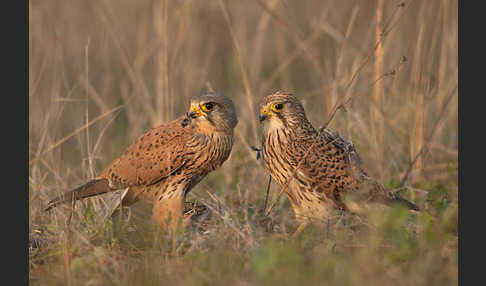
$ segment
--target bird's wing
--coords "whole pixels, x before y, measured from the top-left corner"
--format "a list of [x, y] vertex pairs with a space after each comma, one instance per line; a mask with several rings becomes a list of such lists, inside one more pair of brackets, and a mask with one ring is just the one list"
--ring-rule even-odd
[[[296, 172], [296, 179], [309, 185], [314, 189], [320, 192], [330, 193], [339, 192], [354, 188], [358, 178], [354, 172], [354, 168], [349, 159], [349, 152], [343, 147], [346, 142], [340, 136], [329, 138], [321, 134], [320, 136], [310, 136], [299, 142], [296, 142], [294, 148], [289, 148], [301, 154], [293, 157], [303, 161]], [[304, 157], [308, 148], [313, 148], [307, 152], [307, 156]], [[297, 167], [298, 161], [292, 163]]]
[[155, 183], [172, 174], [182, 168], [189, 156], [190, 147], [186, 145], [189, 139], [193, 134], [191, 128], [187, 127], [182, 127], [183, 116], [171, 122], [152, 129], [147, 132], [140, 137], [131, 145], [126, 150], [119, 158], [115, 160], [101, 173], [100, 177], [107, 178], [118, 188], [121, 188], [140, 185], [149, 185]]

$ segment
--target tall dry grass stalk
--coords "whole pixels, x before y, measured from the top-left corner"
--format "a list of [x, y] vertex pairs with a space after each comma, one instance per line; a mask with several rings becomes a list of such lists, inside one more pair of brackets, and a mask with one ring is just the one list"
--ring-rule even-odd
[[[169, 51], [168, 44], [169, 46], [168, 23], [168, 1], [160, 1], [156, 3], [155, 2], [153, 22], [155, 38], [158, 39], [157, 44], [157, 51], [155, 55], [156, 62], [155, 81], [155, 100], [154, 109], [155, 116], [151, 121], [151, 125], [154, 126], [163, 122], [167, 122], [173, 119], [173, 102], [170, 95], [169, 88], [169, 54], [168, 56]], [[167, 112], [163, 112], [165, 109]]]
[[[413, 94], [413, 103], [414, 109], [411, 113], [413, 125], [410, 133], [410, 158], [414, 158], [417, 154], [423, 145], [424, 119], [424, 93], [423, 72], [418, 64], [413, 65], [412, 77], [413, 77], [411, 86]], [[413, 60], [416, 64], [422, 61], [422, 45], [424, 34], [423, 27], [420, 27], [418, 33], [418, 37], [414, 51], [414, 56]], [[411, 177], [413, 181], [416, 182], [420, 175], [420, 171], [423, 167], [423, 162], [422, 158], [418, 158], [413, 170], [415, 171], [415, 176]]]
[[[384, 99], [384, 86], [383, 81], [378, 81], [373, 88], [373, 103], [370, 107], [370, 120], [371, 132], [370, 136], [375, 139], [374, 141], [376, 147], [374, 151], [376, 156], [376, 169], [379, 179], [383, 178], [384, 166], [384, 121], [381, 112], [385, 106]], [[373, 73], [373, 78], [378, 79], [383, 73], [384, 52], [383, 41], [379, 41], [383, 35], [384, 0], [376, 0], [376, 13], [375, 36], [375, 40], [378, 44], [376, 48]]]

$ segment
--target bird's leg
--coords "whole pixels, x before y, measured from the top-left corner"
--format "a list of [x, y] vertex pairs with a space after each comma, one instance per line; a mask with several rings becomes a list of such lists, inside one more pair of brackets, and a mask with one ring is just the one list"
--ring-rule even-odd
[[172, 249], [172, 256], [177, 256], [177, 235], [185, 226], [183, 214], [185, 200], [183, 194], [180, 195], [176, 193], [172, 196], [164, 197], [161, 199], [157, 198], [156, 197], [154, 201], [152, 217], [164, 230], [168, 232], [171, 239]]
[[162, 198], [160, 201], [158, 197], [154, 200], [152, 214], [152, 218], [165, 230], [170, 231], [175, 234], [182, 220], [183, 206], [184, 202], [182, 196], [177, 195], [167, 198]]
[[292, 238], [296, 238], [308, 225], [310, 223], [309, 220], [305, 220], [307, 221], [302, 222], [298, 227], [296, 231], [292, 234]]

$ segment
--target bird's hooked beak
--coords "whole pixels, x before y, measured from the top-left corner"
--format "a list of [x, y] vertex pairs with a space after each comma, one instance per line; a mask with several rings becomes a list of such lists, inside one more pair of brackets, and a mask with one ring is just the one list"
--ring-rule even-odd
[[269, 110], [265, 107], [263, 107], [260, 112], [259, 119], [260, 122], [262, 122], [266, 120], [269, 116]]
[[182, 127], [186, 127], [192, 120], [193, 119], [197, 118], [203, 115], [203, 113], [199, 107], [200, 106], [195, 105], [191, 105], [190, 110], [190, 111], [186, 113], [186, 117], [182, 122]]
[[200, 108], [199, 106], [195, 105], [191, 105], [190, 110], [187, 114], [187, 117], [190, 118], [194, 119], [199, 117], [203, 115], [203, 113]]

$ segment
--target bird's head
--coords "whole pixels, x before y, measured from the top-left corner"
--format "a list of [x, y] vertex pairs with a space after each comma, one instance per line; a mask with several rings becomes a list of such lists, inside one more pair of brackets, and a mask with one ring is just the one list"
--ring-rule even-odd
[[278, 92], [273, 94], [266, 96], [260, 104], [260, 110], [259, 121], [267, 128], [293, 128], [297, 127], [304, 122], [308, 123], [303, 106], [299, 100], [294, 95], [289, 93]]
[[199, 132], [207, 134], [217, 132], [231, 133], [238, 122], [234, 104], [229, 98], [221, 94], [213, 92], [207, 92], [190, 98], [190, 109], [187, 113], [187, 118], [183, 123], [184, 126], [189, 124]]

